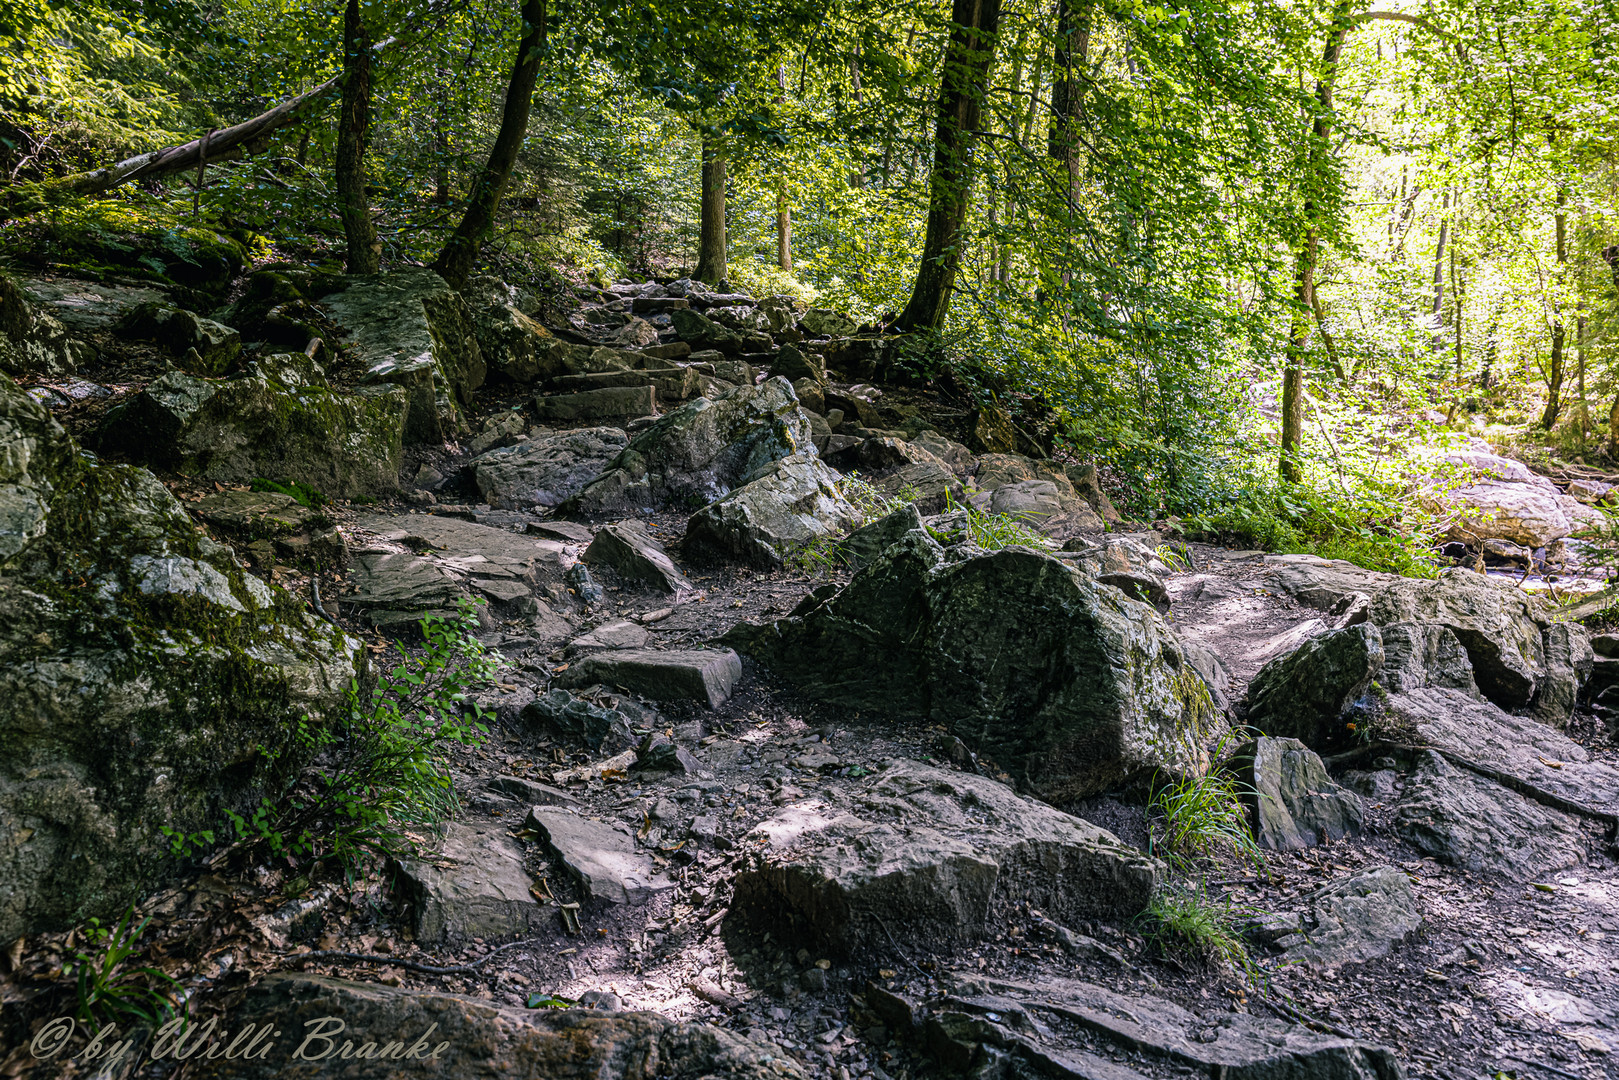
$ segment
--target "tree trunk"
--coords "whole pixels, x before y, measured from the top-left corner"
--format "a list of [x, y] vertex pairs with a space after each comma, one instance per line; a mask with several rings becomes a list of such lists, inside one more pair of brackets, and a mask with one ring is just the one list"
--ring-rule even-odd
[[1591, 425], [1586, 389], [1586, 342], [1587, 320], [1582, 314], [1576, 318], [1575, 336], [1578, 409], [1578, 441], [1581, 452], [1585, 449], [1586, 434]]
[[793, 268], [792, 249], [792, 226], [791, 211], [785, 195], [785, 184], [778, 186], [776, 219], [777, 233], [777, 262], [780, 269], [791, 272]]
[[713, 286], [724, 282], [727, 276], [726, 197], [726, 161], [723, 149], [718, 140], [705, 133], [702, 138], [700, 229], [698, 266], [692, 277]]
[[[863, 97], [860, 61], [860, 53], [857, 46], [855, 54], [849, 61], [849, 69], [852, 87], [853, 100], [857, 110], [863, 106]], [[851, 187], [857, 190], [865, 188], [866, 182], [866, 175], [863, 167], [857, 167], [849, 174], [849, 182]]]
[[[1083, 124], [1083, 75], [1088, 77], [1088, 52], [1091, 29], [1091, 5], [1089, 0], [1059, 0], [1057, 36], [1055, 45], [1052, 97], [1052, 122], [1048, 137], [1048, 156], [1062, 160], [1066, 175], [1063, 215], [1063, 239], [1066, 264], [1062, 276], [1065, 287], [1072, 282], [1072, 260], [1071, 245], [1074, 233], [1074, 220], [1080, 204], [1080, 141]], [[1066, 326], [1066, 306], [1072, 297], [1064, 296], [1064, 321]]]
[[[448, 110], [447, 93], [441, 86], [438, 92], [434, 122], [434, 192], [433, 201], [441, 206], [449, 199], [449, 167]], [[439, 77], [444, 79], [445, 73], [440, 71]]]
[[346, 238], [346, 267], [349, 274], [375, 273], [379, 268], [380, 250], [366, 192], [365, 158], [369, 137], [371, 82], [371, 51], [358, 0], [347, 0], [344, 19], [343, 46], [344, 75], [335, 166], [335, 187]]
[[456, 290], [464, 286], [484, 242], [492, 234], [496, 213], [526, 136], [535, 85], [547, 41], [546, 0], [524, 0], [521, 10], [522, 30], [503, 108], [502, 121], [487, 161], [472, 186], [465, 214], [432, 266]]
[[1447, 191], [1442, 194], [1442, 211], [1433, 274], [1433, 297], [1431, 313], [1435, 318], [1435, 328], [1442, 324], [1442, 310], [1444, 294], [1443, 271], [1449, 225], [1450, 193]]
[[[1294, 294], [1295, 303], [1280, 394], [1281, 432], [1279, 471], [1284, 482], [1296, 483], [1303, 477], [1298, 457], [1302, 442], [1303, 366], [1315, 310], [1315, 273], [1319, 255], [1320, 228], [1317, 219], [1320, 212], [1319, 200], [1308, 189], [1302, 210], [1306, 229], [1296, 256]], [[1340, 0], [1335, 10], [1323, 54], [1322, 71], [1316, 85], [1317, 113], [1312, 125], [1306, 185], [1324, 184], [1332, 130], [1333, 94], [1336, 72], [1345, 39], [1352, 25], [1353, 0]]]
[[895, 326], [902, 332], [940, 329], [946, 318], [965, 240], [962, 230], [970, 201], [973, 141], [980, 122], [982, 100], [995, 47], [1001, 0], [953, 0], [951, 21], [953, 25], [943, 64], [929, 193], [929, 211], [922, 255], [912, 295]]
[[1567, 187], [1560, 187], [1557, 196], [1557, 209], [1554, 220], [1555, 224], [1556, 265], [1553, 276], [1553, 322], [1550, 361], [1547, 374], [1548, 384], [1548, 401], [1541, 419], [1541, 426], [1549, 430], [1554, 425], [1561, 408], [1561, 393], [1564, 371], [1565, 330], [1560, 309], [1560, 298], [1557, 293], [1561, 286], [1563, 269], [1567, 259], [1565, 206], [1567, 198]]

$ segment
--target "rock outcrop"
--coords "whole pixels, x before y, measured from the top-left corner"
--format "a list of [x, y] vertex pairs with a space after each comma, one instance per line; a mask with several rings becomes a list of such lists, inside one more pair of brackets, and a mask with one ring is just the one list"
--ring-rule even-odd
[[1480, 450], [1446, 452], [1437, 459], [1460, 474], [1454, 478], [1429, 482], [1419, 489], [1420, 498], [1432, 508], [1454, 517], [1447, 536], [1451, 539], [1471, 543], [1497, 538], [1536, 549], [1605, 519], [1603, 513], [1561, 492], [1551, 481], [1532, 472], [1520, 462]]
[[108, 412], [100, 436], [103, 447], [127, 453], [136, 460], [225, 483], [243, 484], [260, 477], [303, 484], [330, 497], [345, 498], [397, 490], [407, 403], [404, 391], [393, 387], [362, 387], [348, 393], [327, 386], [319, 369], [303, 354], [275, 354], [257, 362], [241, 377], [217, 381], [172, 371], [151, 383], [137, 396]]
[[634, 437], [597, 478], [558, 508], [563, 516], [598, 516], [668, 505], [696, 508], [722, 497], [773, 462], [812, 448], [809, 419], [785, 379], [770, 379], [756, 387], [741, 387], [717, 399], [698, 398], [670, 412]]
[[845, 800], [810, 799], [791, 804], [756, 827], [750, 836], [765, 846], [758, 865], [738, 875], [730, 916], [737, 924], [769, 931], [781, 941], [801, 941], [841, 956], [895, 934], [922, 940], [972, 939], [984, 930], [993, 911], [1024, 900], [1063, 924], [1096, 917], [1131, 917], [1148, 905], [1162, 867], [1094, 825], [1018, 795], [1005, 785], [975, 776], [896, 759], [856, 797]]
[[246, 810], [298, 765], [293, 733], [299, 716], [335, 706], [364, 659], [359, 643], [305, 611], [302, 603], [248, 575], [230, 551], [200, 533], [178, 501], [147, 470], [88, 459], [47, 413], [6, 379], [0, 379], [0, 747], [0, 937], [7, 938], [116, 915], [163, 871], [168, 844], [161, 827], [188, 833], [217, 827], [225, 809]]
[[845, 588], [824, 587], [807, 597], [790, 617], [761, 627], [740, 626], [727, 637], [812, 698], [882, 716], [929, 719], [938, 722], [1049, 802], [1102, 792], [1158, 769], [1179, 775], [1200, 773], [1208, 766], [1207, 751], [1225, 727], [1204, 684], [1155, 610], [1088, 579], [1056, 558], [1021, 547], [986, 553], [968, 544], [945, 549], [925, 531], [914, 529], [860, 570]]

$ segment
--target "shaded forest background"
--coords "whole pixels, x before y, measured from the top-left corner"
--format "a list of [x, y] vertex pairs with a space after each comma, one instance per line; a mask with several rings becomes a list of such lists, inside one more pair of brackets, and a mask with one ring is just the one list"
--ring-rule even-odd
[[[1619, 461], [1619, 94], [1619, 12], [1611, 0], [1333, 1], [954, 0], [905, 4], [542, 0], [247, 0], [10, 1], [0, 27], [0, 166], [5, 188], [0, 257], [20, 268], [105, 272], [108, 248], [214, 229], [254, 259], [363, 270], [451, 258], [538, 291], [574, 282], [693, 275], [758, 295], [783, 293], [912, 334], [908, 378], [951, 376], [983, 398], [1039, 398], [1068, 454], [1096, 462], [1139, 513], [1171, 512], [1264, 546], [1336, 553], [1395, 568], [1426, 551], [1436, 526], [1410, 494], [1425, 448], [1475, 436], [1534, 461]], [[96, 190], [81, 178], [124, 158], [198, 140], [201, 163]], [[207, 157], [212, 135], [316, 89], [286, 122], [231, 153]]]

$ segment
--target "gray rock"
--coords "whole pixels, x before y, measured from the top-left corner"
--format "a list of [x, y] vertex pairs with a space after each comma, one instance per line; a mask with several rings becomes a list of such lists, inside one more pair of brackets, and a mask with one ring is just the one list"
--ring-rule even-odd
[[650, 856], [637, 852], [633, 837], [606, 824], [578, 816], [564, 809], [536, 806], [528, 814], [526, 827], [535, 830], [552, 855], [558, 858], [594, 903], [643, 905], [660, 893], [674, 889], [674, 882], [655, 870]]
[[967, 1067], [975, 1060], [988, 1060], [1002, 1077], [1053, 1077], [1076, 1080], [1144, 1080], [1149, 1076], [1222, 1076], [1252, 1080], [1403, 1080], [1404, 1071], [1393, 1051], [1358, 1040], [1317, 1033], [1299, 1024], [1241, 1012], [1193, 1012], [1162, 998], [1124, 993], [1072, 979], [1044, 975], [1036, 985], [954, 971], [947, 974], [948, 996], [934, 1004], [925, 1024], [925, 1041], [936, 1060], [950, 1067]]
[[858, 568], [870, 564], [908, 532], [921, 530], [923, 524], [915, 504], [906, 504], [852, 532], [840, 545], [840, 550], [852, 567]]
[[489, 779], [485, 785], [487, 789], [506, 796], [517, 802], [531, 806], [577, 807], [579, 802], [567, 793], [550, 785], [515, 776], [500, 776]]
[[502, 827], [446, 822], [430, 848], [419, 857], [398, 859], [396, 869], [406, 902], [411, 908], [415, 936], [422, 942], [440, 942], [449, 939], [498, 938], [525, 933], [549, 921], [546, 911], [530, 892], [532, 880], [523, 867], [523, 851]]
[[1545, 664], [1531, 708], [1532, 715], [1544, 723], [1561, 729], [1567, 726], [1582, 690], [1590, 678], [1594, 668], [1594, 656], [1588, 632], [1577, 624], [1562, 622], [1547, 626], [1542, 633]]
[[224, 375], [234, 366], [241, 353], [241, 334], [234, 328], [185, 310], [159, 302], [150, 302], [138, 306], [127, 314], [116, 328], [121, 335], [136, 340], [152, 342], [176, 357], [187, 357], [190, 352], [195, 354], [194, 362], [184, 365], [198, 375]]
[[774, 377], [755, 387], [742, 387], [717, 400], [698, 398], [672, 411], [641, 432], [585, 489], [558, 508], [565, 515], [603, 516], [667, 503], [695, 508], [719, 499], [770, 463], [813, 448], [809, 421], [787, 381]]
[[630, 519], [601, 527], [582, 556], [590, 565], [610, 567], [625, 584], [650, 588], [656, 591], [675, 596], [694, 591], [694, 586], [674, 564], [661, 544], [651, 537], [639, 521]]
[[1394, 823], [1395, 832], [1420, 851], [1447, 865], [1522, 882], [1584, 860], [1585, 836], [1578, 820], [1566, 814], [1540, 805], [1492, 781], [1448, 763], [1442, 756], [1424, 751], [1408, 775]]
[[729, 919], [785, 941], [802, 940], [841, 956], [863, 947], [890, 947], [887, 936], [970, 939], [984, 932], [991, 914], [1006, 902], [1025, 901], [1059, 921], [1133, 916], [1146, 906], [1162, 866], [1091, 824], [1014, 793], [1010, 788], [982, 777], [895, 759], [872, 781], [844, 800], [807, 800], [790, 804], [754, 828], [748, 839], [762, 846], [763, 864], [737, 875]]
[[402, 434], [407, 403], [403, 390], [377, 386], [344, 392], [302, 383], [291, 367], [270, 369], [271, 357], [245, 376], [218, 382], [172, 371], [151, 383], [139, 394], [108, 412], [100, 433], [103, 446], [129, 453], [134, 459], [223, 483], [244, 484], [258, 477], [301, 483], [334, 498], [396, 491], [402, 455]]
[[935, 431], [921, 431], [911, 442], [915, 447], [925, 451], [943, 463], [959, 476], [965, 476], [970, 471], [975, 459], [968, 448], [941, 435]]
[[1391, 692], [1398, 693], [1422, 687], [1448, 688], [1460, 691], [1475, 699], [1481, 696], [1474, 679], [1471, 661], [1456, 635], [1447, 627], [1437, 624], [1398, 623], [1382, 627], [1380, 635], [1384, 651], [1384, 662], [1377, 680]]
[[1268, 662], [1255, 676], [1249, 686], [1248, 724], [1274, 737], [1295, 738], [1312, 747], [1324, 747], [1345, 741], [1353, 734], [1345, 729], [1346, 712], [1365, 698], [1383, 666], [1384, 657], [1381, 633], [1375, 625], [1361, 624], [1316, 636], [1288, 654]]
[[1029, 480], [997, 487], [992, 493], [989, 508], [992, 513], [1014, 517], [1036, 527], [1047, 519], [1063, 512], [1064, 507], [1056, 484], [1048, 480]]
[[1105, 491], [1101, 488], [1098, 473], [1094, 465], [1066, 466], [1065, 472], [1077, 495], [1085, 500], [1097, 515], [1110, 525], [1121, 521], [1122, 517]]
[[1177, 775], [1200, 774], [1208, 765], [1206, 749], [1225, 727], [1203, 683], [1156, 612], [1110, 588], [1098, 586], [1055, 558], [1020, 547], [985, 553], [967, 545], [945, 550], [923, 530], [906, 533], [840, 590], [818, 591], [790, 617], [761, 627], [740, 626], [726, 637], [814, 699], [893, 718], [925, 718], [938, 723], [1050, 802], [1085, 797], [1160, 770]]
[[714, 709], [728, 699], [735, 684], [742, 676], [740, 660], [731, 649], [711, 650], [665, 651], [643, 649], [618, 651], [590, 656], [572, 665], [556, 679], [557, 686], [582, 687], [597, 683], [618, 687], [654, 700], [697, 700]]
[[1591, 759], [1586, 749], [1563, 734], [1531, 717], [1512, 715], [1486, 701], [1477, 701], [1454, 689], [1426, 688], [1390, 695], [1386, 705], [1390, 723], [1409, 733], [1410, 742], [1446, 751], [1464, 761], [1470, 761], [1563, 799], [1611, 812], [1619, 812], [1619, 770]]
[[796, 454], [774, 463], [766, 474], [748, 482], [691, 516], [682, 548], [689, 558], [706, 563], [738, 562], [767, 569], [781, 566], [794, 551], [843, 532], [860, 521], [862, 516], [843, 496], [838, 485], [839, 476], [815, 457]]
[[805, 332], [816, 337], [839, 337], [854, 334], [858, 328], [858, 324], [852, 319], [835, 310], [820, 308], [812, 308], [803, 315], [799, 321]]
[[1242, 784], [1242, 799], [1249, 810], [1255, 842], [1268, 850], [1298, 850], [1359, 833], [1365, 812], [1359, 796], [1332, 782], [1319, 756], [1297, 740], [1260, 737], [1235, 749], [1230, 768]]
[[1161, 579], [1153, 575], [1142, 573], [1125, 572], [1098, 574], [1095, 579], [1098, 584], [1107, 585], [1120, 590], [1127, 597], [1149, 604], [1162, 613], [1168, 614], [1171, 607], [1170, 597]]
[[203, 497], [189, 508], [206, 522], [228, 532], [251, 538], [276, 538], [330, 525], [332, 520], [319, 510], [302, 505], [293, 497], [279, 493], [242, 490], [218, 492]]
[[637, 751], [636, 769], [646, 771], [672, 771], [687, 775], [698, 775], [704, 771], [701, 764], [694, 755], [661, 733], [654, 732], [644, 738]]
[[1422, 925], [1422, 916], [1408, 877], [1395, 867], [1381, 866], [1335, 880], [1303, 898], [1303, 909], [1298, 915], [1273, 917], [1263, 922], [1259, 935], [1273, 937], [1273, 944], [1292, 960], [1313, 968], [1333, 969], [1347, 963], [1368, 961], [1388, 954], [1394, 946]]
[[226, 810], [248, 812], [303, 764], [305, 751], [294, 736], [299, 716], [342, 707], [344, 689], [365, 663], [361, 644], [305, 610], [302, 602], [246, 573], [231, 551], [202, 534], [167, 488], [144, 468], [93, 462], [46, 412], [8, 378], [0, 378], [0, 687], [0, 867], [0, 937], [7, 940], [79, 924], [91, 916], [112, 921], [172, 866], [158, 823], [188, 833], [220, 828]]
[[461, 410], [472, 405], [472, 393], [481, 385], [487, 371], [464, 299], [430, 269], [408, 268], [371, 276], [346, 279], [346, 288], [326, 296], [321, 302], [345, 333], [345, 340], [365, 369], [365, 380], [402, 386], [409, 400], [404, 437], [411, 442], [446, 442], [464, 427]]
[[770, 366], [772, 375], [782, 376], [793, 382], [807, 378], [818, 384], [825, 384], [827, 380], [824, 358], [818, 353], [801, 351], [791, 345], [784, 345]]
[[536, 416], [543, 421], [572, 421], [614, 418], [632, 418], [657, 415], [657, 389], [650, 385], [628, 387], [607, 387], [579, 392], [539, 396], [535, 400]]
[[342, 604], [356, 607], [361, 619], [383, 631], [396, 634], [412, 628], [422, 619], [428, 617], [445, 618], [455, 615], [457, 602], [467, 595], [465, 588], [448, 572], [431, 559], [404, 553], [361, 552], [354, 555], [352, 570], [353, 591], [338, 598]]
[[0, 372], [13, 376], [35, 375], [55, 378], [70, 374], [94, 354], [92, 349], [71, 335], [67, 327], [44, 305], [36, 303], [20, 285], [4, 274], [0, 274]]
[[951, 501], [960, 506], [965, 502], [965, 490], [960, 477], [940, 462], [920, 462], [899, 467], [876, 480], [874, 486], [880, 494], [913, 503], [922, 514], [937, 514], [943, 512]]
[[697, 311], [688, 309], [677, 309], [669, 313], [677, 336], [697, 350], [713, 349], [734, 356], [743, 351], [743, 335], [712, 320]]
[[631, 718], [615, 709], [606, 708], [576, 697], [563, 689], [553, 689], [524, 706], [521, 716], [524, 721], [568, 743], [582, 744], [597, 752], [606, 744], [613, 751], [633, 745], [635, 740], [631, 732]]
[[473, 325], [480, 352], [491, 375], [522, 386], [554, 378], [565, 370], [564, 361], [570, 350], [543, 326], [510, 304], [502, 303], [481, 308], [473, 314]]
[[646, 628], [636, 623], [624, 619], [604, 624], [573, 640], [569, 646], [571, 650], [640, 648], [645, 645], [650, 635]]
[[1229, 715], [1233, 712], [1230, 695], [1233, 686], [1231, 677], [1220, 657], [1210, 648], [1194, 640], [1182, 638], [1181, 643], [1183, 653], [1196, 672], [1203, 680], [1217, 709]]
[[[333, 1042], [311, 1041], [295, 1068], [302, 1080], [396, 1080], [430, 1073], [453, 1080], [645, 1080], [647, 1062], [656, 1062], [659, 1075], [679, 1080], [803, 1080], [804, 1072], [783, 1050], [705, 1023], [675, 1021], [653, 1012], [607, 1011], [599, 1008], [527, 1009], [464, 996], [290, 973], [274, 973], [251, 986], [233, 1015], [232, 1033], [251, 1025], [283, 1031], [282, 1038], [258, 1044], [260, 1052], [225, 1057], [229, 1039], [223, 1032], [211, 1042], [193, 1041], [202, 1050], [193, 1061], [199, 1076], [232, 1080], [278, 1080], [291, 1074], [292, 1055], [312, 1032], [329, 1032]], [[356, 1060], [368, 1045], [376, 1056]]]

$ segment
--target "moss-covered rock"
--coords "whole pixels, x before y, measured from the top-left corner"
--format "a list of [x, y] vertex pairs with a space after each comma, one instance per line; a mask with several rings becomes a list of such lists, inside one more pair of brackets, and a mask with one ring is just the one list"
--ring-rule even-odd
[[88, 358], [92, 351], [89, 346], [75, 339], [61, 322], [34, 302], [19, 284], [4, 274], [0, 274], [0, 372], [13, 376], [38, 375], [57, 377], [72, 373], [81, 361]]
[[54, 205], [14, 224], [0, 235], [0, 256], [19, 264], [94, 279], [114, 276], [134, 277], [181, 287], [198, 299], [211, 298], [215, 304], [249, 260], [248, 246], [242, 241], [161, 208], [118, 198]]
[[344, 289], [326, 296], [321, 303], [343, 330], [344, 342], [352, 347], [365, 369], [365, 381], [404, 387], [410, 400], [405, 435], [409, 442], [442, 442], [465, 430], [462, 409], [471, 405], [473, 392], [484, 382], [486, 367], [465, 301], [431, 270], [415, 268], [349, 279]]
[[218, 376], [231, 372], [241, 354], [241, 335], [236, 329], [186, 310], [158, 302], [149, 302], [138, 306], [123, 318], [117, 328], [120, 335], [135, 340], [151, 342], [180, 360], [183, 368], [196, 374]]
[[391, 386], [362, 387], [345, 393], [320, 384], [318, 370], [303, 354], [276, 354], [264, 359], [239, 378], [216, 382], [173, 371], [157, 380], [129, 402], [109, 412], [101, 431], [102, 447], [128, 453], [137, 460], [228, 483], [246, 483], [259, 477], [296, 482], [337, 498], [397, 490], [408, 399], [403, 388]]
[[7, 380], [0, 379], [0, 939], [67, 926], [90, 916], [114, 916], [170, 868], [162, 826], [190, 833], [219, 827], [224, 809], [244, 810], [299, 763], [291, 734], [300, 715], [318, 715], [336, 702], [364, 659], [359, 643], [304, 611], [302, 603], [246, 574], [229, 549], [208, 540], [164, 486], [144, 468], [98, 463], [84, 455], [48, 414]]

